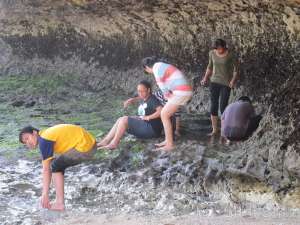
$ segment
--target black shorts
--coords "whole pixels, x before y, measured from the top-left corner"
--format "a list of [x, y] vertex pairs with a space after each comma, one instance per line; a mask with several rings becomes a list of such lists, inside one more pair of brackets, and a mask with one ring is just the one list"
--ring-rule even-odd
[[60, 155], [56, 158], [53, 159], [51, 163], [51, 169], [52, 173], [61, 172], [64, 174], [65, 169], [72, 166], [79, 164], [86, 161], [91, 160], [93, 156], [96, 151], [96, 144], [90, 151], [86, 152], [80, 152], [75, 149], [71, 149], [65, 153], [61, 155]]
[[132, 117], [128, 117], [128, 128], [127, 132], [137, 137], [137, 138], [146, 139], [152, 138], [156, 138], [160, 136], [161, 132], [156, 132], [148, 121], [145, 121], [141, 119]]

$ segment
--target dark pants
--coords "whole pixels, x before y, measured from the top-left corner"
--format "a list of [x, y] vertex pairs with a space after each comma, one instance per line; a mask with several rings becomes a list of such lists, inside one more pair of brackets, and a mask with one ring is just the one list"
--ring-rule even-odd
[[257, 115], [255, 116], [251, 118], [250, 118], [247, 130], [244, 136], [242, 137], [227, 137], [228, 140], [233, 141], [243, 141], [249, 138], [258, 127], [261, 119], [262, 119], [262, 116], [261, 115]]
[[92, 159], [97, 149], [95, 144], [90, 151], [86, 152], [80, 152], [75, 149], [71, 149], [65, 153], [52, 160], [51, 165], [51, 169], [52, 173], [61, 172], [64, 174], [66, 168], [73, 166]]
[[150, 123], [150, 122], [137, 118], [132, 117], [128, 117], [128, 127], [127, 132], [137, 137], [138, 138], [143, 139], [156, 138], [160, 137], [161, 131], [161, 129], [156, 130], [155, 131]]
[[262, 118], [262, 116], [261, 115], [257, 115], [255, 116], [250, 119], [248, 127], [245, 135], [245, 139], [246, 139], [252, 135], [254, 131], [258, 128], [260, 121]]
[[[221, 114], [223, 113], [225, 109], [228, 104], [228, 101], [230, 96], [231, 88], [227, 86], [221, 84], [215, 83], [211, 82], [213, 83], [210, 83], [211, 101], [211, 115], [216, 116], [218, 116], [219, 105], [220, 105], [220, 110]], [[219, 99], [220, 99], [220, 103], [219, 104]]]

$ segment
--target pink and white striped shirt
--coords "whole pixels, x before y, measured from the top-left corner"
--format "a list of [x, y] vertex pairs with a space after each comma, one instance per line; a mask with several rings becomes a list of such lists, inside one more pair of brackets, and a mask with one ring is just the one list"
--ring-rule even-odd
[[181, 71], [174, 66], [170, 64], [167, 64], [162, 62], [158, 62], [153, 65], [153, 72], [157, 83], [162, 92], [166, 95], [171, 92], [172, 94], [182, 96], [190, 96], [192, 93], [192, 88], [185, 77]]

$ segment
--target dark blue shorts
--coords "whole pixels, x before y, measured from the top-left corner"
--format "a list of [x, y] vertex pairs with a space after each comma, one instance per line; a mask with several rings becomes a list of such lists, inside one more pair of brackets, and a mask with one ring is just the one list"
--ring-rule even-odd
[[65, 153], [61, 155], [60, 155], [56, 158], [53, 159], [51, 163], [51, 169], [52, 173], [60, 172], [64, 174], [65, 169], [69, 167], [74, 166], [81, 163], [92, 159], [93, 156], [96, 151], [96, 144], [90, 151], [86, 152], [80, 152], [75, 149], [71, 149]]
[[138, 138], [144, 139], [155, 138], [159, 137], [161, 134], [161, 132], [155, 132], [150, 123], [141, 119], [138, 118], [128, 117], [128, 128], [127, 132], [137, 137]]

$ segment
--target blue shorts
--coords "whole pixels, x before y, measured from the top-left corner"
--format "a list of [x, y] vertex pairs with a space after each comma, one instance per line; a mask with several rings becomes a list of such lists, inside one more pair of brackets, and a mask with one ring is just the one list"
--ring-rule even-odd
[[128, 127], [127, 132], [137, 137], [138, 138], [144, 139], [157, 138], [161, 135], [161, 132], [155, 132], [155, 131], [149, 122], [143, 120], [138, 118], [128, 117]]
[[90, 151], [86, 152], [80, 152], [75, 149], [71, 149], [65, 153], [60, 155], [56, 158], [53, 159], [51, 163], [51, 169], [52, 173], [61, 172], [64, 174], [65, 169], [69, 167], [74, 166], [81, 163], [92, 159], [94, 154], [96, 151], [96, 144]]

